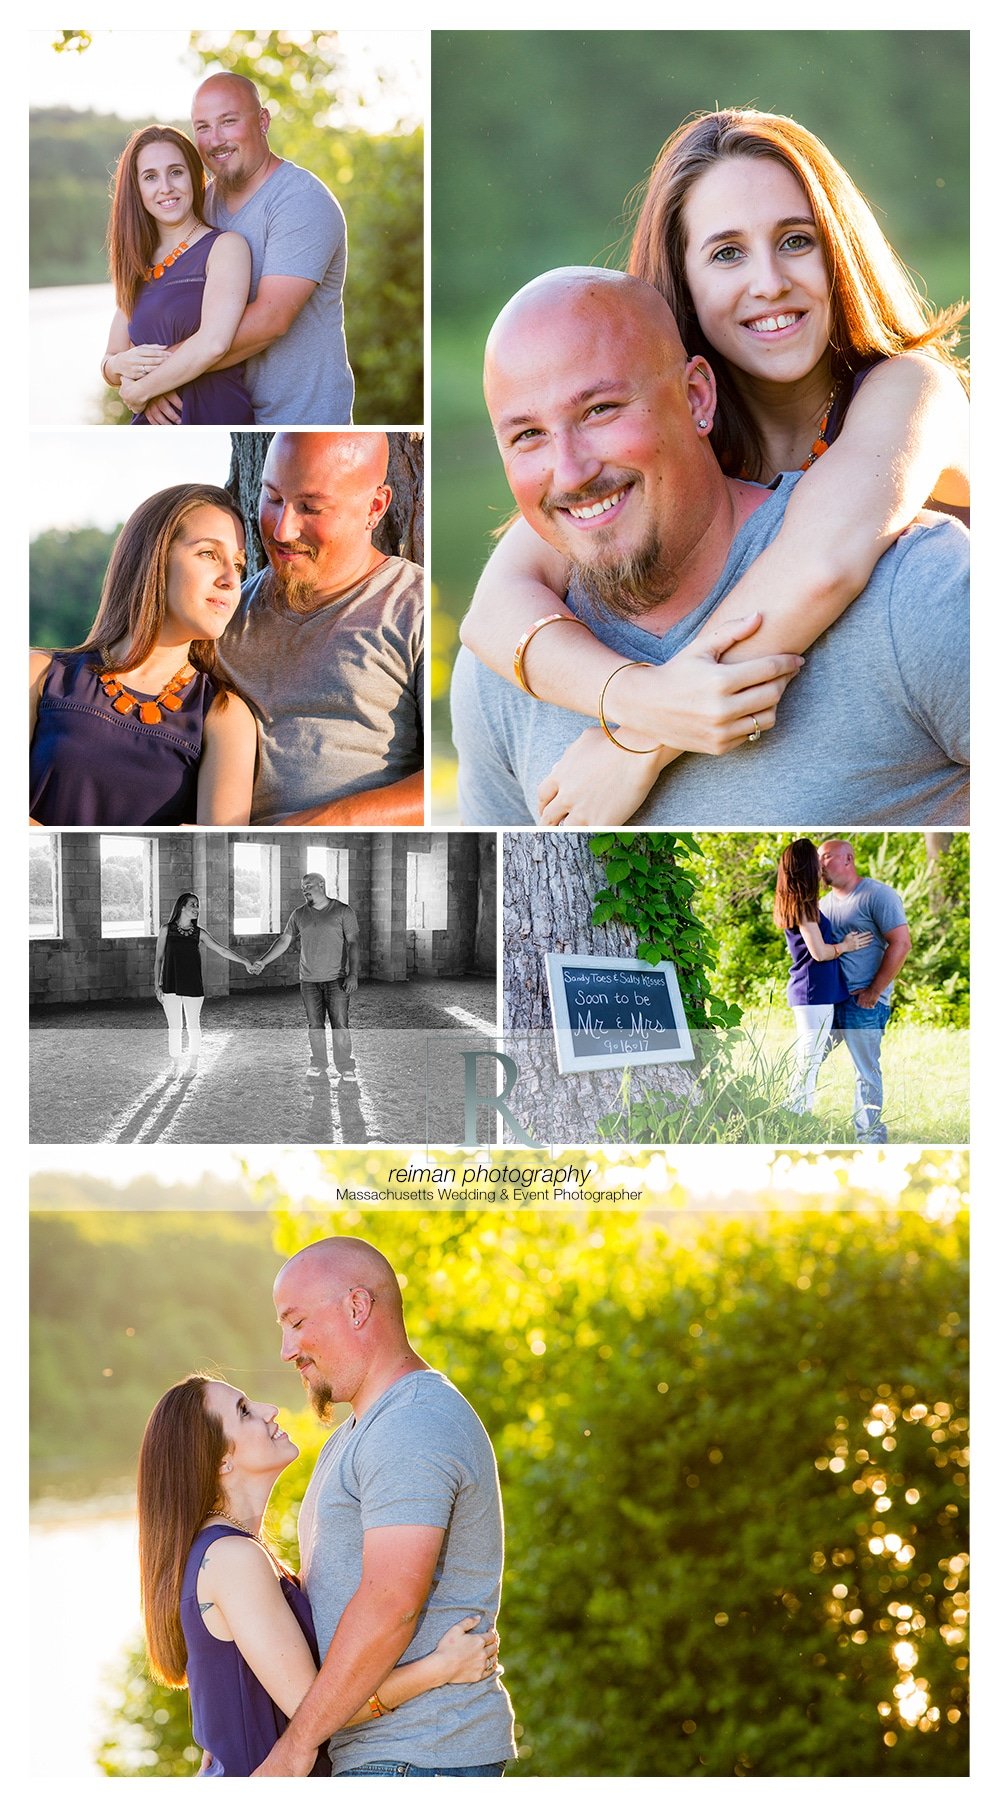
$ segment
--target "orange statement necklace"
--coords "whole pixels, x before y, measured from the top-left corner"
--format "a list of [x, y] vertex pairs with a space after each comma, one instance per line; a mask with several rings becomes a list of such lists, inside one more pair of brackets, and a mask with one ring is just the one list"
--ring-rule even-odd
[[188, 241], [182, 241], [159, 263], [146, 267], [145, 274], [146, 280], [158, 280], [163, 276], [165, 269], [175, 263], [189, 247]]
[[129, 692], [118, 675], [109, 669], [99, 673], [99, 682], [116, 712], [126, 715], [137, 709], [140, 721], [154, 726], [162, 721], [162, 710], [175, 711], [183, 707], [179, 693], [195, 675], [194, 668], [186, 661], [184, 666], [171, 678], [154, 699], [141, 701]]

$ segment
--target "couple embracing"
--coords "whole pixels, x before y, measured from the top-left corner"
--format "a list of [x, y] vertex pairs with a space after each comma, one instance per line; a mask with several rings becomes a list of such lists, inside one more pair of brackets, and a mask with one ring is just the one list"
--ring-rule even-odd
[[133, 133], [116, 167], [107, 243], [116, 308], [100, 373], [133, 412], [133, 424], [349, 424], [355, 390], [345, 342], [342, 299], [347, 259], [346, 227], [339, 203], [316, 176], [270, 151], [270, 115], [248, 77], [227, 73], [210, 76], [195, 92], [192, 109], [193, 141], [172, 127], [155, 124]]
[[299, 1452], [277, 1424], [277, 1407], [254, 1401], [222, 1381], [195, 1375], [171, 1388], [152, 1412], [140, 1452], [137, 1490], [143, 1607], [151, 1667], [163, 1682], [190, 1687], [194, 1736], [205, 1752], [201, 1775], [495, 1776], [514, 1755], [512, 1715], [496, 1652], [504, 1534], [496, 1463], [487, 1433], [470, 1406], [443, 1375], [429, 1368], [407, 1341], [398, 1279], [380, 1251], [356, 1238], [331, 1237], [305, 1248], [283, 1266], [273, 1288], [284, 1359], [295, 1364], [322, 1421], [336, 1401], [348, 1401], [352, 1412], [322, 1447], [298, 1520], [302, 1578], [294, 1578], [271, 1552], [261, 1529], [271, 1487]]

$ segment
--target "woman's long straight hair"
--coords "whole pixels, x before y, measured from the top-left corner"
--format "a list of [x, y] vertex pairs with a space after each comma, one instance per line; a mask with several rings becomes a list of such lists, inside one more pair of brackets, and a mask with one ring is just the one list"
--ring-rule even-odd
[[177, 926], [182, 909], [191, 900], [198, 901], [198, 894], [186, 891], [178, 895], [166, 924], [168, 928]]
[[193, 1539], [204, 1521], [218, 1508], [221, 1490], [219, 1469], [228, 1448], [220, 1418], [205, 1407], [205, 1390], [210, 1377], [193, 1374], [171, 1388], [154, 1407], [144, 1433], [138, 1460], [137, 1491], [141, 1601], [151, 1673], [159, 1682], [181, 1687], [186, 1681], [187, 1650], [180, 1619], [180, 1601], [184, 1570]]
[[803, 922], [817, 922], [819, 914], [819, 892], [820, 874], [818, 850], [809, 838], [799, 838], [790, 843], [782, 852], [778, 863], [773, 916], [775, 924], [782, 929], [793, 928]]

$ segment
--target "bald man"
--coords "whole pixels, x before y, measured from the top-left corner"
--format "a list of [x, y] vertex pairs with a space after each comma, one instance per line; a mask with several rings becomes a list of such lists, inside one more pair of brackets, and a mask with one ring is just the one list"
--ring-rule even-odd
[[[229, 73], [210, 76], [197, 89], [191, 111], [195, 144], [211, 178], [205, 199], [205, 216], [211, 226], [240, 234], [251, 251], [250, 299], [221, 368], [243, 363], [257, 425], [334, 425], [351, 423], [354, 391], [344, 332], [343, 291], [347, 262], [346, 222], [338, 201], [316, 176], [271, 151], [268, 141], [270, 117], [250, 79]], [[180, 398], [170, 394], [149, 407], [148, 418], [158, 424], [175, 424], [180, 418]]]
[[[258, 1775], [308, 1775], [318, 1748], [327, 1740], [335, 1776], [497, 1776], [515, 1754], [512, 1712], [489, 1637], [499, 1611], [503, 1549], [502, 1513], [495, 1459], [488, 1436], [472, 1408], [442, 1374], [430, 1369], [407, 1341], [398, 1278], [379, 1251], [357, 1238], [328, 1238], [301, 1251], [282, 1267], [273, 1289], [285, 1360], [296, 1365], [319, 1417], [326, 1419], [334, 1402], [348, 1402], [352, 1413], [323, 1446], [302, 1505], [298, 1526], [302, 1574], [316, 1627], [323, 1668]], [[478, 1682], [434, 1689], [388, 1713], [381, 1712], [377, 1690], [394, 1665], [429, 1654], [447, 1628], [475, 1615], [484, 1641], [483, 1675]], [[344, 1724], [369, 1702], [373, 1716], [354, 1728]]]
[[253, 824], [346, 824], [368, 826], [419, 824], [423, 820], [422, 721], [423, 571], [409, 560], [385, 555], [372, 544], [372, 533], [392, 500], [387, 475], [388, 441], [382, 432], [277, 433], [269, 446], [262, 478], [258, 516], [269, 567], [251, 579], [219, 648], [219, 667], [252, 708], [258, 724], [259, 754], [251, 814]]
[[845, 839], [829, 838], [819, 848], [820, 874], [828, 889], [820, 904], [839, 941], [853, 929], [868, 932], [869, 940], [863, 948], [842, 953], [839, 963], [851, 997], [834, 1005], [833, 1028], [824, 1054], [845, 1042], [856, 1072], [854, 1123], [860, 1142], [887, 1143], [888, 1131], [882, 1119], [883, 1091], [881, 1044], [889, 1020], [894, 982], [912, 948], [902, 897], [886, 883], [859, 873], [852, 844]]
[[[669, 662], [703, 691], [702, 666], [714, 656], [693, 644], [703, 623], [776, 536], [799, 473], [780, 476], [770, 488], [723, 477], [709, 442], [716, 405], [714, 378], [703, 358], [687, 359], [670, 309], [655, 289], [617, 271], [573, 268], [551, 272], [524, 287], [502, 311], [488, 339], [485, 368], [485, 398], [509, 483], [524, 523], [569, 565], [568, 607], [626, 664]], [[687, 753], [656, 778], [631, 820], [661, 826], [785, 825], [846, 818], [860, 824], [958, 824], [968, 820], [968, 538], [954, 521], [930, 518], [906, 531], [878, 563], [866, 588], [807, 654], [804, 667], [780, 696], [795, 659], [770, 671], [780, 702], [765, 713], [725, 758]], [[542, 701], [486, 669], [464, 648], [455, 663], [452, 706], [463, 821], [471, 825], [519, 825], [539, 821], [555, 788], [548, 776], [583, 729], [585, 718]], [[628, 761], [593, 727], [599, 758]]]

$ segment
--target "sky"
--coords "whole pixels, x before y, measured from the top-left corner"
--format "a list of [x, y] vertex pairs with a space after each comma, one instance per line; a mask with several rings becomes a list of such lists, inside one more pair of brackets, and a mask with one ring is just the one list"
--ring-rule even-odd
[[49, 528], [67, 529], [93, 525], [107, 531], [121, 524], [138, 504], [158, 490], [178, 482], [199, 481], [224, 485], [230, 464], [230, 435], [226, 429], [187, 427], [181, 431], [101, 431], [97, 458], [92, 430], [34, 431], [29, 442], [30, 478], [25, 499], [29, 539]]
[[[29, 99], [32, 107], [65, 106], [152, 120], [186, 119], [201, 63], [188, 52], [188, 30], [130, 30], [94, 31], [91, 44], [84, 52], [53, 50], [54, 30], [29, 32]], [[427, 33], [415, 31], [347, 31], [339, 33], [339, 49], [347, 59], [346, 77], [365, 103], [356, 121], [371, 133], [392, 129], [400, 116], [416, 122], [423, 118], [427, 59]], [[375, 75], [379, 69], [391, 78], [383, 90]], [[219, 32], [218, 42], [225, 42], [229, 33]]]

